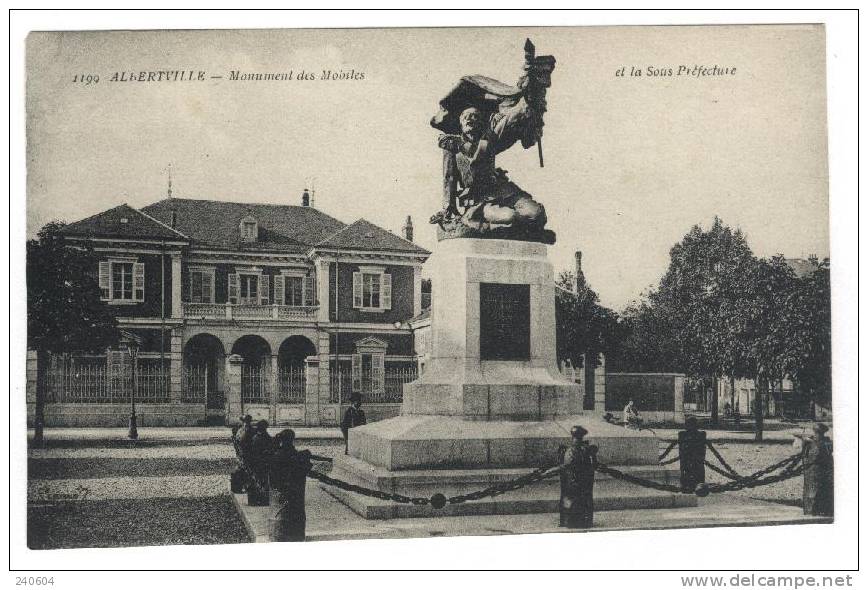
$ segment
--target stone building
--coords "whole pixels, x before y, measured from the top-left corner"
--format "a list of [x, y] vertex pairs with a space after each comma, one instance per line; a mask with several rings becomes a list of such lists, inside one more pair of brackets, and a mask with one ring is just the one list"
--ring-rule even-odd
[[[101, 355], [54, 359], [46, 368], [46, 425], [123, 425], [129, 412], [130, 392], [135, 390], [140, 423], [144, 426], [233, 422], [242, 412], [280, 424], [328, 425], [337, 423], [350, 392], [360, 392], [373, 419], [396, 414], [404, 383], [416, 378], [417, 366], [413, 335], [406, 321], [421, 314], [421, 268], [430, 253], [412, 242], [412, 223], [408, 218], [402, 238], [361, 218], [348, 225], [313, 207], [307, 190], [297, 206], [168, 198], [139, 209], [124, 204], [66, 226], [65, 234], [70, 244], [89, 242], [100, 259], [95, 267], [104, 301], [114, 310], [121, 328], [141, 341], [135, 357], [121, 345]], [[28, 388], [28, 405], [32, 421], [35, 385]], [[35, 366], [35, 354], [29, 354], [29, 363]]]

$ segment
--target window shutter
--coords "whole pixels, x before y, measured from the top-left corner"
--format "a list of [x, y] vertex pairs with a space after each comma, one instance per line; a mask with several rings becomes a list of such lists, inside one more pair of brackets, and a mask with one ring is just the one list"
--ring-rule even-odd
[[359, 308], [363, 307], [362, 290], [362, 273], [358, 272], [353, 272], [353, 308]]
[[360, 354], [352, 354], [352, 392], [361, 392], [361, 387], [362, 359], [361, 354]]
[[134, 300], [140, 302], [144, 301], [144, 263], [133, 263], [133, 282]]
[[371, 355], [372, 359], [372, 391], [375, 393], [384, 393], [384, 354], [380, 353], [374, 353]]
[[238, 304], [239, 281], [238, 273], [230, 273], [228, 276], [228, 293], [229, 303], [234, 304]]
[[214, 274], [210, 272], [202, 272], [202, 292], [203, 302], [208, 303], [214, 303]]
[[99, 262], [99, 285], [101, 292], [101, 297], [104, 301], [110, 299], [110, 283], [111, 279], [110, 266], [110, 262]]
[[311, 306], [315, 304], [315, 284], [314, 277], [311, 275], [304, 277], [303, 283], [304, 299], [304, 305]]
[[274, 278], [274, 301], [276, 304], [283, 305], [285, 304], [285, 277], [282, 275], [276, 275]]
[[259, 276], [260, 297], [260, 301], [262, 305], [269, 305], [269, 275], [263, 274]]
[[391, 309], [392, 289], [391, 275], [386, 273], [382, 275], [381, 304], [381, 309]]

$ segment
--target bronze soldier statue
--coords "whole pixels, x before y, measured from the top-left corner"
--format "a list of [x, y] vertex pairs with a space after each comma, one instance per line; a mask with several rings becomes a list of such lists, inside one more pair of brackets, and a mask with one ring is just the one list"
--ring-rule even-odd
[[683, 491], [693, 493], [698, 485], [705, 482], [705, 460], [707, 433], [699, 430], [697, 419], [691, 415], [685, 422], [685, 430], [678, 433], [678, 444], [680, 459], [680, 483]]
[[274, 437], [275, 448], [271, 460], [271, 485], [278, 493], [278, 509], [273, 519], [272, 535], [275, 541], [300, 542], [305, 540], [306, 515], [305, 508], [305, 488], [307, 475], [312, 469], [312, 454], [307, 450], [298, 451], [294, 445], [295, 434], [292, 429], [285, 429]]
[[802, 454], [805, 467], [803, 489], [803, 506], [804, 514], [819, 516], [834, 516], [834, 483], [833, 450], [832, 442], [825, 434], [829, 429], [824, 423], [816, 423], [813, 427], [814, 436], [804, 439]]
[[550, 86], [555, 60], [553, 56], [536, 56], [533, 44], [526, 40], [524, 72], [514, 87], [481, 75], [465, 76], [440, 103], [440, 111], [431, 119], [431, 126], [443, 132], [437, 141], [444, 155], [444, 208], [430, 219], [441, 227], [440, 237], [493, 237], [554, 243], [554, 233], [544, 229], [547, 220], [544, 207], [509, 179], [505, 170], [495, 166], [495, 156], [520, 142], [525, 149], [537, 145], [539, 152], [540, 165], [543, 165], [541, 145], [546, 90]]
[[598, 446], [590, 445], [584, 438], [588, 432], [585, 428], [577, 425], [571, 429], [572, 441], [566, 448], [562, 447], [562, 469], [560, 473], [561, 495], [559, 504], [560, 514], [560, 527], [573, 528], [591, 528], [593, 524], [593, 489], [597, 460]]

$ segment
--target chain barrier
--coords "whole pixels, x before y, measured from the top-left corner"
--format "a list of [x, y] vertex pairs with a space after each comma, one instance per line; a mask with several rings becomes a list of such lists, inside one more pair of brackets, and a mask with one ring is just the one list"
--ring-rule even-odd
[[720, 468], [706, 460], [704, 462], [705, 466], [709, 468], [727, 479], [734, 480], [738, 479], [738, 477]]
[[602, 463], [597, 463], [597, 471], [610, 476], [639, 486], [666, 492], [675, 493], [692, 493], [692, 491], [685, 491], [679, 486], [669, 484], [665, 484], [631, 475]]
[[726, 471], [735, 478], [741, 478], [742, 476], [730, 466], [719, 452], [714, 446], [711, 441], [706, 441], [706, 446], [718, 460]]
[[[801, 464], [802, 456], [798, 453], [745, 477], [722, 484], [704, 484], [707, 493], [716, 493], [739, 490], [777, 483], [803, 474], [807, 465]], [[782, 469], [780, 473], [773, 475], [768, 475], [778, 469]]]
[[[780, 482], [803, 474], [806, 465], [799, 465], [802, 459], [801, 453], [797, 453], [788, 457], [783, 460], [759, 470], [747, 476], [733, 476], [707, 462], [705, 464], [732, 481], [722, 484], [700, 484], [695, 491], [698, 495], [706, 495], [710, 493], [718, 493], [762, 486]], [[694, 490], [685, 490], [678, 486], [670, 484], [665, 484], [631, 475], [599, 462], [597, 468], [600, 472], [642, 487], [673, 493], [694, 493]], [[773, 475], [768, 474], [781, 469], [780, 473]]]
[[671, 443], [663, 452], [663, 453], [658, 456], [658, 461], [665, 465], [675, 461], [670, 461], [666, 463], [662, 463], [664, 459], [668, 456], [675, 447], [679, 445], [677, 440]]
[[562, 468], [559, 464], [555, 466], [540, 468], [520, 477], [493, 485], [475, 492], [448, 497], [440, 493], [436, 493], [430, 497], [412, 497], [394, 493], [385, 492], [349, 483], [315, 471], [309, 472], [308, 476], [321, 482], [354, 493], [387, 501], [392, 501], [397, 503], [419, 505], [430, 505], [438, 509], [444, 507], [447, 503], [456, 504], [500, 495], [526, 486], [559, 474]]
[[[708, 494], [739, 490], [767, 485], [802, 475], [807, 466], [802, 463], [802, 453], [797, 453], [746, 476], [739, 475], [725, 460], [709, 440], [706, 445], [724, 468], [718, 467], [708, 461], [703, 462], [707, 467], [731, 481], [721, 484], [700, 484], [696, 490], [684, 490], [678, 485], [662, 483], [633, 475], [602, 463], [596, 463], [596, 470], [604, 474], [639, 486], [664, 492], [685, 494], [692, 493], [703, 496]], [[307, 475], [325, 484], [350, 492], [387, 501], [421, 506], [428, 505], [438, 509], [448, 504], [458, 504], [501, 495], [558, 475], [566, 466], [559, 464], [540, 468], [511, 480], [503, 481], [473, 492], [447, 497], [441, 493], [436, 493], [429, 497], [415, 497], [368, 488], [334, 478], [320, 471], [312, 470]], [[258, 485], [263, 485], [254, 470], [243, 461], [239, 446], [233, 436], [233, 444], [241, 466]], [[659, 465], [667, 465], [679, 461], [680, 455], [664, 460], [679, 443], [674, 440], [658, 458]], [[315, 461], [333, 463], [333, 458], [311, 454], [310, 458]], [[780, 469], [780, 473], [769, 475]]]
[[[601, 473], [639, 486], [664, 492], [686, 494], [696, 493], [702, 495], [732, 491], [772, 484], [802, 475], [806, 466], [800, 464], [802, 456], [798, 453], [746, 476], [736, 476], [706, 461], [705, 465], [731, 481], [721, 484], [700, 484], [696, 490], [684, 490], [678, 485], [662, 483], [632, 475], [602, 463], [597, 463], [596, 469]], [[457, 504], [501, 495], [558, 475], [565, 466], [557, 465], [537, 469], [527, 474], [514, 479], [494, 484], [488, 487], [474, 492], [448, 497], [438, 492], [429, 497], [414, 497], [368, 488], [343, 481], [317, 471], [310, 471], [308, 476], [325, 484], [350, 492], [387, 501], [405, 504], [422, 505], [429, 505], [439, 509], [448, 504]], [[780, 469], [780, 473], [768, 475]]]

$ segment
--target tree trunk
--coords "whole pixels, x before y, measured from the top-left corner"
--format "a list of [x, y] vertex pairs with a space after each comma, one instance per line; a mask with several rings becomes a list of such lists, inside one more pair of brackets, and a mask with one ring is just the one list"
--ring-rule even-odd
[[712, 426], [717, 427], [719, 424], [719, 403], [718, 380], [717, 376], [713, 376], [712, 379], [711, 412], [711, 422]]
[[37, 368], [36, 391], [34, 426], [34, 434], [33, 445], [36, 447], [42, 447], [44, 442], [44, 408], [46, 391], [49, 355], [45, 352], [41, 350], [37, 350]]
[[758, 378], [756, 382], [756, 394], [754, 402], [755, 428], [755, 441], [763, 441], [763, 421], [764, 417], [763, 412], [765, 393], [767, 386], [767, 380], [764, 378]]
[[731, 375], [729, 379], [730, 387], [730, 400], [731, 412], [735, 412], [736, 403], [735, 384], [735, 377]]

